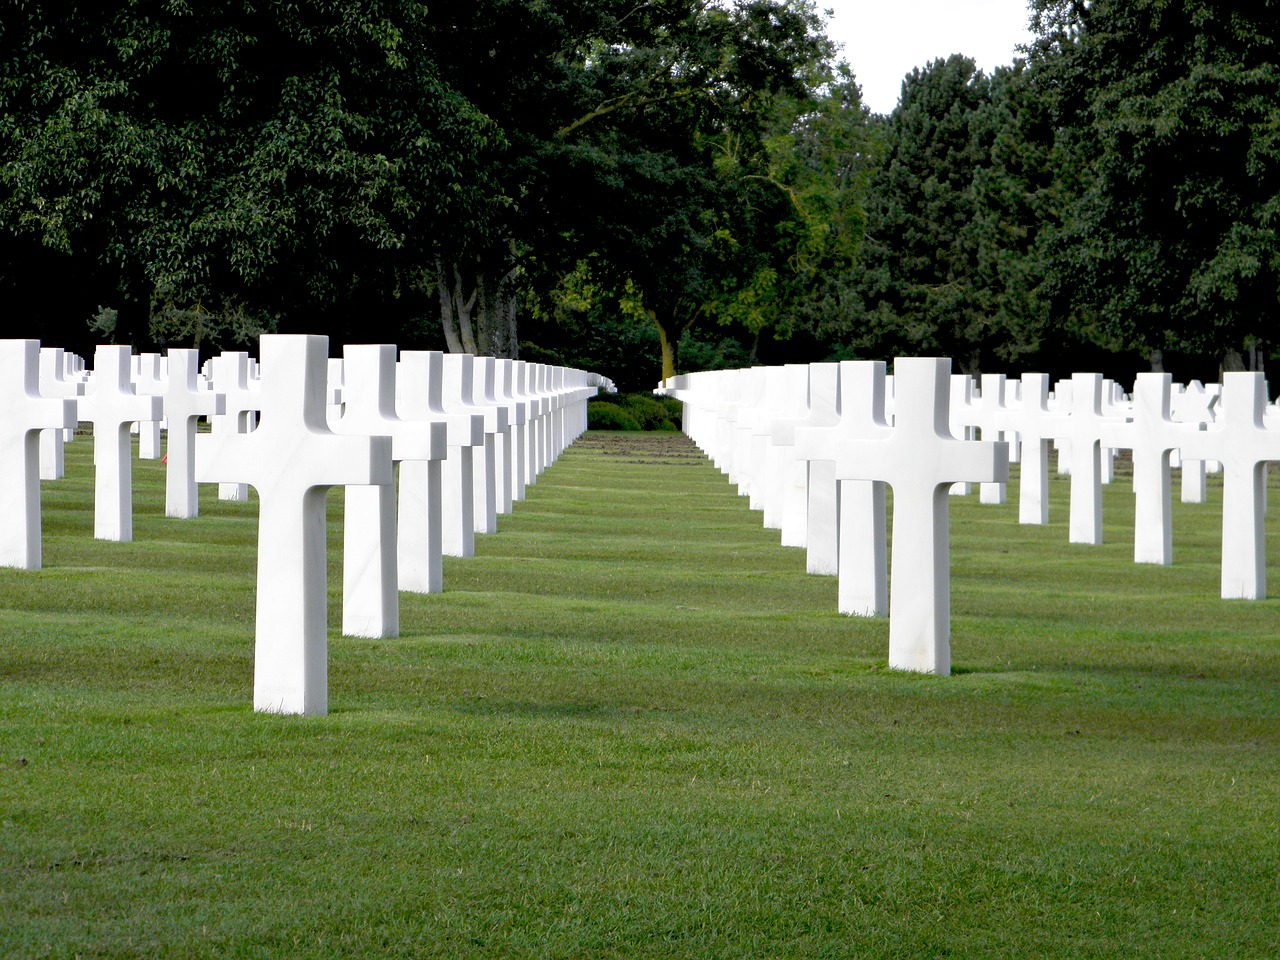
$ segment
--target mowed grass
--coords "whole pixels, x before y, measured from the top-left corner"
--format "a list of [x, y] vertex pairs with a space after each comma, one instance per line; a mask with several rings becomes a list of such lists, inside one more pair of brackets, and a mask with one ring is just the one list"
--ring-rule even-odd
[[887, 671], [887, 622], [838, 616], [835, 580], [805, 575], [803, 551], [787, 549], [684, 438], [589, 434], [559, 459], [469, 560], [447, 560], [443, 595], [402, 595], [402, 635], [375, 641], [340, 638], [341, 495], [330, 494], [330, 716], [308, 720], [251, 713], [256, 504], [223, 503], [205, 486], [199, 520], [164, 519], [162, 466], [135, 461], [135, 542], [93, 541], [91, 440], [69, 446], [67, 478], [44, 484], [44, 570], [0, 572], [0, 955], [7, 957], [1263, 957], [1280, 955], [1280, 603], [1218, 600], [1219, 481], [1207, 505], [1175, 505], [1175, 566], [1132, 564], [1132, 496], [1123, 477], [1107, 489], [1105, 546], [1066, 543], [1067, 481], [1054, 479], [1050, 527], [1018, 526], [1015, 490], [1003, 507], [952, 497], [953, 677], [938, 678]]

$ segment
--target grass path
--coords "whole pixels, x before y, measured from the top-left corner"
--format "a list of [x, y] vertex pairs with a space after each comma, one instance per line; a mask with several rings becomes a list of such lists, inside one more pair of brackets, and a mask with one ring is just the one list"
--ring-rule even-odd
[[[1280, 954], [1280, 603], [1217, 600], [1219, 503], [1175, 507], [1175, 566], [1155, 569], [1131, 564], [1132, 496], [1121, 481], [1107, 488], [1105, 546], [1066, 544], [1066, 482], [1054, 479], [1050, 527], [1019, 527], [1015, 507], [952, 500], [954, 677], [910, 676], [886, 670], [887, 623], [838, 616], [833, 579], [805, 576], [803, 552], [786, 548], [683, 437], [589, 434], [561, 457], [470, 560], [446, 561], [445, 594], [402, 597], [402, 636], [375, 641], [330, 637], [330, 717], [310, 720], [250, 712], [255, 504], [222, 504], [204, 487], [198, 521], [165, 520], [161, 466], [137, 463], [135, 542], [115, 545], [92, 540], [91, 443], [70, 445], [67, 479], [45, 484], [45, 570], [0, 572], [0, 957], [1012, 957], [1266, 957]], [[330, 626], [339, 624], [341, 496], [330, 495]]]

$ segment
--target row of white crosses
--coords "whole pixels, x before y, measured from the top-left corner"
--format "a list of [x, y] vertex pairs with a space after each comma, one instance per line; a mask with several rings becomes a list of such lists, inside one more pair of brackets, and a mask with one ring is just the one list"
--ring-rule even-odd
[[[709, 372], [678, 377], [658, 389], [684, 401], [684, 429], [764, 515], [765, 526], [780, 528], [783, 545], [806, 547], [809, 573], [839, 575], [838, 605], [843, 614], [890, 617], [890, 666], [944, 674], [950, 672], [947, 496], [979, 483], [982, 503], [1004, 503], [1009, 462], [1020, 462], [1019, 521], [1028, 524], [1049, 523], [1049, 445], [1059, 446], [1059, 463], [1070, 476], [1069, 540], [1081, 544], [1102, 543], [1102, 483], [1110, 478], [1110, 459], [1117, 450], [1131, 450], [1136, 504], [1135, 562], [1171, 564], [1171, 466], [1182, 465], [1184, 502], [1205, 502], [1205, 465], [1224, 469], [1223, 543], [1221, 594], [1224, 598], [1265, 598], [1265, 464], [1280, 459], [1280, 416], [1270, 417], [1265, 382], [1259, 373], [1227, 373], [1221, 386], [1175, 386], [1167, 374], [1138, 374], [1132, 399], [1099, 374], [1077, 374], [1051, 388], [1044, 374], [982, 377], [979, 390], [968, 376], [950, 375], [949, 360], [899, 358], [890, 377], [881, 363], [857, 361]], [[885, 483], [894, 489], [893, 578], [886, 577]]]
[[[189, 519], [198, 515], [197, 482], [217, 483], [224, 499], [243, 499], [252, 485], [260, 498], [254, 704], [259, 711], [313, 714], [327, 713], [325, 494], [330, 486], [345, 486], [343, 633], [380, 638], [399, 634], [398, 591], [441, 591], [441, 552], [470, 557], [476, 530], [496, 530], [496, 519], [586, 427], [586, 401], [603, 381], [582, 371], [504, 360], [405, 350], [398, 364], [394, 345], [347, 346], [340, 364], [329, 363], [327, 337], [267, 335], [260, 340], [260, 366], [242, 352], [215, 357], [201, 374], [194, 350], [170, 350], [161, 364], [138, 363], [125, 346], [99, 346], [90, 377], [32, 340], [0, 341], [0, 474], [6, 509], [0, 516], [0, 565], [40, 569], [39, 438], [43, 432], [60, 440], [80, 422], [93, 422], [95, 462], [95, 538], [132, 539], [130, 426], [140, 424], [140, 448], [151, 424], [168, 423], [166, 516]], [[196, 435], [201, 417], [211, 420], [210, 433]], [[398, 510], [393, 463], [400, 463]]]

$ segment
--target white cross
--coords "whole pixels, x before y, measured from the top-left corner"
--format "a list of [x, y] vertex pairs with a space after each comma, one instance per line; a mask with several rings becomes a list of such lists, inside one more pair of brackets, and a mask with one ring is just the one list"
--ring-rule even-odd
[[472, 386], [471, 407], [485, 418], [485, 437], [483, 445], [475, 450], [480, 457], [479, 465], [473, 463], [474, 472], [473, 499], [474, 531], [478, 533], [492, 533], [497, 531], [497, 510], [500, 497], [498, 490], [500, 482], [498, 474], [499, 448], [505, 438], [509, 440], [510, 421], [507, 408], [498, 404], [494, 395], [496, 360], [490, 357], [473, 357], [471, 376]]
[[1170, 411], [1171, 377], [1168, 373], [1139, 373], [1136, 378], [1133, 397], [1132, 421], [1107, 425], [1102, 431], [1102, 443], [1113, 449], [1130, 449], [1132, 453], [1135, 502], [1134, 562], [1164, 565], [1172, 564], [1172, 529], [1170, 456], [1198, 426], [1181, 424], [1172, 420]]
[[784, 369], [785, 381], [782, 404], [772, 425], [771, 443], [774, 453], [775, 465], [771, 473], [771, 484], [777, 485], [770, 491], [770, 499], [778, 504], [781, 545], [805, 548], [807, 541], [808, 466], [805, 460], [796, 456], [795, 433], [798, 426], [807, 423], [809, 414], [809, 384], [811, 364], [787, 364]]
[[200, 435], [197, 440], [197, 479], [201, 482], [246, 482], [256, 489], [259, 499], [259, 522], [254, 694], [254, 710], [292, 714], [323, 715], [327, 712], [327, 622], [325, 493], [330, 486], [346, 484], [388, 484], [392, 483], [391, 442], [387, 437], [335, 436], [325, 424], [327, 337], [266, 335], [260, 338], [261, 374], [260, 388], [261, 422], [253, 432]]
[[[1201, 382], [1194, 380], [1185, 385], [1176, 384], [1171, 398], [1171, 416], [1177, 423], [1202, 424], [1205, 428], [1214, 421], [1213, 408], [1218, 398], [1217, 392], [1208, 391]], [[1179, 453], [1175, 454], [1176, 464], [1181, 469], [1181, 503], [1205, 503], [1207, 499], [1206, 472], [1206, 461], [1188, 459]]]
[[132, 469], [130, 427], [131, 423], [158, 420], [162, 414], [162, 400], [156, 396], [139, 396], [135, 394], [131, 378], [130, 347], [115, 345], [100, 345], [96, 348], [93, 374], [86, 395], [78, 400], [77, 409], [79, 419], [94, 423], [95, 507], [94, 538], [123, 542], [132, 541]]
[[[132, 357], [134, 390], [138, 395], [153, 396], [161, 396], [165, 394], [167, 376], [164, 371], [163, 359], [159, 353], [144, 353]], [[136, 426], [139, 437], [139, 458], [152, 460], [161, 458], [161, 420], [139, 422]]]
[[992, 482], [1008, 479], [1007, 446], [1001, 442], [956, 440], [950, 433], [948, 419], [950, 360], [937, 358], [898, 358], [894, 368], [894, 427], [884, 439], [846, 440], [836, 443], [836, 476], [842, 480], [882, 480], [894, 490], [892, 573], [891, 577], [889, 665], [895, 668], [946, 675], [950, 672], [949, 625], [949, 485], [957, 481]]
[[516, 499], [525, 499], [528, 485], [533, 484], [536, 474], [536, 462], [537, 422], [543, 414], [542, 401], [534, 395], [532, 383], [533, 373], [532, 365], [524, 361], [515, 361], [514, 370], [514, 394], [517, 401], [525, 406], [526, 412], [523, 442], [524, 453], [515, 464], [516, 481], [512, 496]]
[[169, 349], [168, 354], [169, 373], [163, 397], [165, 418], [168, 423], [166, 453], [166, 516], [176, 518], [193, 518], [198, 516], [198, 490], [195, 478], [195, 441], [198, 417], [215, 417], [225, 413], [225, 395], [210, 392], [203, 387], [199, 371], [198, 351], [193, 349]]
[[[210, 419], [211, 433], [218, 436], [248, 433], [254, 428], [260, 401], [257, 381], [251, 377], [251, 363], [247, 352], [230, 351], [213, 358], [210, 364], [210, 380], [213, 390], [224, 395], [224, 413]], [[248, 483], [238, 482], [219, 484], [218, 499], [232, 501], [244, 501], [248, 499]]]
[[[84, 394], [86, 382], [80, 377], [67, 376], [63, 349], [55, 347], [41, 347], [39, 353], [40, 376], [39, 391], [41, 396], [52, 398], [75, 398]], [[70, 430], [47, 429], [40, 432], [40, 479], [45, 480], [61, 479], [65, 474], [64, 443], [73, 436], [74, 420]]]
[[483, 454], [485, 443], [485, 418], [473, 401], [473, 356], [468, 354], [443, 354], [440, 402], [444, 411], [450, 414], [476, 417], [482, 426], [473, 443], [454, 445], [451, 433], [448, 457], [443, 466], [443, 510], [442, 549], [445, 556], [474, 557], [475, 532], [474, 487], [477, 482], [474, 467], [474, 448], [480, 448]]
[[[977, 423], [981, 413], [980, 397], [976, 396], [973, 377], [967, 374], [952, 374], [950, 384], [949, 426], [952, 436], [962, 440], [977, 440]], [[948, 493], [953, 496], [968, 496], [971, 492], [971, 483], [959, 482], [951, 485]]]
[[[394, 485], [348, 485], [345, 489], [342, 633], [352, 637], [393, 637], [399, 635], [397, 510]], [[440, 461], [446, 456], [446, 426], [442, 423], [426, 423], [401, 420], [395, 411], [396, 349], [393, 344], [345, 345], [344, 350], [343, 415], [330, 423], [334, 433], [355, 436], [390, 436], [393, 460], [399, 463]]]
[[807, 463], [806, 569], [809, 574], [835, 576], [839, 568], [839, 488], [830, 446], [841, 417], [840, 388], [840, 365], [836, 363], [816, 363], [810, 365], [809, 388], [809, 415], [795, 429], [795, 453], [798, 460]]
[[516, 361], [508, 359], [498, 359], [495, 377], [495, 400], [508, 411], [509, 428], [503, 435], [498, 451], [498, 474], [499, 478], [497, 511], [502, 515], [512, 512], [513, 501], [523, 498], [522, 472], [517, 468], [523, 461], [525, 454], [525, 426], [527, 418], [527, 404], [518, 400], [515, 393], [516, 379]]
[[[405, 461], [400, 468], [400, 509], [398, 531], [399, 547], [398, 558], [400, 589], [408, 591], [438, 594], [442, 589], [442, 556], [444, 538], [443, 479], [442, 460]], [[483, 416], [469, 414], [447, 414], [442, 404], [443, 354], [437, 351], [403, 351], [397, 375], [399, 390], [397, 413], [401, 420], [446, 424], [447, 457], [461, 456], [460, 450], [483, 444]], [[455, 537], [462, 536], [455, 517], [449, 526]]]
[[1267, 404], [1267, 388], [1263, 374], [1252, 372], [1229, 372], [1224, 375], [1221, 396], [1217, 405], [1218, 419], [1206, 432], [1190, 434], [1183, 446], [1183, 455], [1193, 459], [1221, 461], [1224, 470], [1221, 581], [1222, 599], [1264, 599], [1266, 595], [1265, 532], [1264, 528], [1266, 463], [1280, 461], [1280, 431], [1267, 428], [1264, 414]]
[[1102, 513], [1102, 462], [1101, 435], [1105, 424], [1119, 422], [1117, 417], [1104, 415], [1102, 407], [1103, 397], [1103, 377], [1095, 373], [1075, 373], [1071, 381], [1070, 415], [1058, 436], [1068, 441], [1067, 454], [1070, 460], [1069, 542], [1100, 545], [1103, 540]]
[[[838, 608], [841, 613], [860, 616], [881, 617], [889, 613], [886, 529], [886, 497], [884, 480], [854, 479], [842, 476], [842, 461], [835, 460], [835, 474], [839, 479], [839, 519]], [[886, 417], [886, 367], [883, 361], [845, 361], [840, 364], [841, 419], [833, 434], [834, 449], [841, 450], [846, 442], [889, 441], [894, 433]]]
[[[1010, 422], [1011, 405], [1007, 402], [1006, 389], [1006, 377], [1002, 374], [983, 374], [981, 378], [980, 417], [980, 437], [984, 440], [1004, 440], [1012, 446]], [[982, 483], [979, 492], [979, 502], [983, 504], [998, 505], [1005, 503], [1007, 496], [1007, 483]]]
[[40, 348], [38, 340], [0, 340], [0, 502], [4, 505], [0, 513], [0, 566], [31, 570], [40, 570], [42, 561], [39, 467], [39, 437], [42, 430], [62, 430], [74, 425], [76, 400], [64, 398], [45, 398], [40, 395]]
[[1021, 404], [1012, 413], [1011, 426], [1020, 436], [1022, 448], [1019, 487], [1019, 523], [1042, 525], [1049, 523], [1048, 485], [1049, 481], [1049, 446], [1052, 439], [1066, 434], [1069, 413], [1056, 411], [1051, 408], [1049, 398], [1049, 379], [1046, 374], [1030, 373], [1021, 376]]

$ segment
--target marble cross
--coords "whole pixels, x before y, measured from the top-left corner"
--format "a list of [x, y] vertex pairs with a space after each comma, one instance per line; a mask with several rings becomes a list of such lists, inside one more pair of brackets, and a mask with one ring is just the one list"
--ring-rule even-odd
[[94, 537], [100, 539], [123, 542], [132, 541], [132, 467], [130, 427], [133, 422], [158, 421], [162, 415], [162, 401], [159, 396], [137, 396], [132, 385], [130, 347], [118, 345], [99, 345], [96, 350], [92, 377], [85, 396], [79, 399], [77, 405], [78, 419], [94, 423], [95, 507]]
[[191, 349], [169, 349], [168, 354], [169, 371], [163, 394], [164, 412], [167, 423], [166, 466], [166, 516], [174, 518], [193, 518], [198, 516], [198, 490], [195, 478], [195, 442], [198, 419], [203, 416], [212, 418], [225, 414], [225, 395], [205, 390], [199, 371], [198, 351]]
[[328, 703], [327, 618], [327, 568], [325, 494], [335, 484], [392, 484], [391, 440], [387, 437], [336, 436], [326, 424], [326, 368], [328, 340], [321, 336], [262, 335], [261, 340], [260, 423], [253, 432], [199, 435], [196, 448], [198, 482], [249, 483], [259, 496], [259, 522], [255, 637], [254, 710], [273, 713], [325, 715]]
[[0, 502], [5, 506], [0, 512], [0, 566], [39, 571], [42, 561], [39, 467], [40, 431], [63, 430], [75, 425], [76, 401], [68, 398], [42, 397], [40, 393], [40, 348], [38, 340], [0, 340]]
[[1102, 511], [1102, 474], [1103, 460], [1101, 437], [1104, 425], [1118, 421], [1118, 417], [1105, 415], [1103, 411], [1103, 376], [1095, 373], [1077, 373], [1072, 376], [1070, 414], [1059, 436], [1070, 444], [1064, 451], [1070, 458], [1069, 542], [1100, 545], [1103, 540]]
[[956, 440], [949, 431], [950, 360], [937, 358], [898, 358], [894, 368], [894, 427], [878, 439], [842, 440], [835, 445], [836, 475], [840, 480], [886, 481], [894, 492], [892, 569], [891, 574], [889, 665], [894, 668], [945, 675], [950, 673], [949, 486], [955, 482], [994, 482], [1008, 479], [1007, 446], [1002, 442]]
[[[449, 516], [446, 522], [444, 493], [446, 460], [403, 461], [400, 471], [398, 558], [400, 589], [413, 592], [436, 593], [442, 590], [442, 555], [447, 535], [455, 547], [463, 541], [467, 530], [474, 539], [474, 530], [469, 512], [465, 524], [459, 514], [473, 503], [469, 497], [464, 504], [460, 497], [448, 501]], [[437, 351], [403, 351], [397, 373], [399, 388], [397, 414], [401, 420], [446, 424], [447, 458], [462, 459], [464, 449], [469, 462], [471, 448], [483, 445], [484, 421], [481, 415], [469, 413], [455, 414], [446, 413], [442, 402], [444, 355]], [[453, 468], [460, 471], [460, 463]]]
[[524, 461], [527, 412], [527, 405], [517, 399], [515, 390], [516, 380], [516, 361], [498, 358], [495, 373], [495, 401], [507, 410], [509, 429], [503, 434], [497, 449], [498, 497], [497, 510], [499, 514], [511, 514], [514, 501], [523, 499], [524, 491], [521, 473], [517, 467]]
[[781, 407], [772, 423], [771, 445], [774, 452], [774, 463], [770, 473], [770, 500], [777, 504], [782, 546], [806, 547], [807, 538], [808, 462], [796, 456], [795, 433], [797, 427], [808, 422], [809, 410], [809, 385], [811, 364], [787, 364], [784, 369], [785, 382]]
[[[474, 532], [479, 533], [496, 533], [500, 482], [498, 473], [499, 447], [509, 440], [511, 422], [507, 407], [498, 404], [494, 393], [497, 364], [493, 357], [472, 357], [470, 407], [485, 418], [485, 442], [474, 451], [479, 458], [478, 464], [473, 461], [473, 504]], [[446, 365], [451, 362], [450, 356], [445, 356]], [[449, 404], [446, 394], [446, 410]], [[462, 357], [455, 355], [460, 362]]]
[[1014, 412], [1011, 424], [1020, 436], [1022, 449], [1019, 485], [1019, 522], [1023, 524], [1042, 525], [1049, 523], [1049, 449], [1052, 439], [1065, 434], [1070, 413], [1052, 410], [1049, 398], [1049, 379], [1047, 374], [1029, 373], [1021, 376], [1021, 403]]
[[[63, 349], [56, 347], [41, 347], [39, 353], [40, 376], [39, 391], [41, 396], [52, 398], [75, 398], [84, 394], [86, 384], [83, 378], [68, 375]], [[74, 434], [74, 417], [70, 429], [45, 429], [40, 432], [40, 479], [45, 480], [61, 479], [65, 473], [65, 458], [64, 445]]]
[[[981, 378], [980, 408], [981, 412], [980, 437], [984, 440], [1003, 440], [1012, 447], [1011, 437], [1014, 431], [1010, 427], [1010, 415], [1013, 405], [1008, 402], [1005, 374], [983, 374]], [[984, 504], [999, 505], [1006, 503], [1008, 484], [1001, 482], [982, 484], [979, 489], [979, 502]]]
[[1128, 449], [1132, 451], [1133, 483], [1135, 498], [1134, 561], [1138, 563], [1169, 565], [1173, 560], [1170, 456], [1198, 426], [1176, 423], [1171, 416], [1171, 376], [1166, 373], [1139, 373], [1135, 383], [1131, 421], [1104, 426], [1100, 442], [1113, 449]]
[[[218, 436], [248, 433], [256, 426], [256, 415], [260, 401], [257, 381], [251, 377], [251, 363], [247, 352], [230, 351], [213, 358], [210, 364], [210, 380], [213, 390], [224, 395], [224, 413], [210, 418], [211, 433]], [[248, 499], [248, 484], [243, 482], [219, 483], [218, 494], [220, 500], [243, 501]]]
[[[1175, 384], [1171, 399], [1171, 415], [1175, 422], [1202, 425], [1199, 429], [1207, 428], [1214, 420], [1213, 409], [1218, 397], [1217, 391], [1208, 391], [1201, 382], [1194, 380], [1185, 385]], [[1206, 461], [1189, 459], [1177, 452], [1175, 465], [1181, 469], [1181, 503], [1203, 503], [1207, 502]]]
[[[350, 485], [345, 487], [342, 633], [351, 637], [393, 637], [399, 635], [397, 510], [394, 484]], [[403, 464], [444, 460], [446, 453], [446, 424], [400, 420], [395, 410], [396, 349], [393, 344], [345, 345], [343, 371], [343, 411], [341, 417], [330, 421], [333, 433], [351, 436], [383, 436], [391, 438], [393, 461]]]
[[1224, 471], [1222, 536], [1221, 595], [1223, 599], [1266, 599], [1265, 534], [1264, 524], [1267, 463], [1280, 461], [1280, 430], [1268, 427], [1265, 416], [1268, 399], [1264, 374], [1254, 372], [1229, 372], [1224, 374], [1216, 421], [1207, 431], [1189, 434], [1182, 447], [1183, 455], [1192, 459], [1220, 461]]
[[[445, 556], [470, 557], [474, 555], [475, 533], [474, 486], [486, 480], [483, 453], [485, 446], [484, 416], [473, 401], [474, 356], [467, 354], [442, 354], [441, 402], [444, 412], [458, 416], [475, 416], [482, 426], [475, 443], [454, 445], [450, 435], [449, 452], [442, 469], [444, 521], [442, 532], [442, 548]], [[474, 466], [476, 449], [481, 450], [481, 478], [477, 481]]]
[[[132, 356], [134, 390], [138, 395], [149, 396], [164, 396], [166, 387], [166, 375], [164, 371], [163, 357], [157, 353], [145, 353]], [[139, 458], [153, 460], [161, 458], [161, 420], [139, 422], [136, 427], [139, 438], [138, 454]]]
[[[889, 613], [886, 526], [886, 485], [883, 479], [850, 478], [843, 475], [856, 469], [837, 456], [834, 470], [839, 482], [839, 521], [838, 608], [841, 613], [860, 616], [882, 617]], [[840, 364], [841, 419], [834, 432], [834, 450], [843, 451], [845, 443], [879, 442], [890, 443], [895, 429], [888, 424], [886, 413], [886, 367], [883, 361], [847, 361]]]
[[797, 460], [806, 464], [806, 569], [809, 574], [832, 576], [838, 574], [839, 552], [839, 488], [830, 446], [841, 418], [840, 385], [840, 365], [836, 363], [814, 363], [809, 368], [809, 414], [794, 427], [794, 447]]

